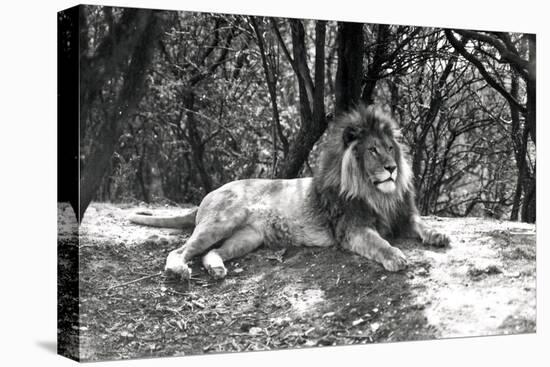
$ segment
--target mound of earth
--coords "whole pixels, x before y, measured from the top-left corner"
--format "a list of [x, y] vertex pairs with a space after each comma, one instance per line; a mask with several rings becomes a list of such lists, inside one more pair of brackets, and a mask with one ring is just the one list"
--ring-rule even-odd
[[[178, 214], [178, 207], [151, 207], [94, 203], [87, 211], [78, 236], [72, 211], [68, 205], [59, 205], [59, 264], [61, 316], [60, 321], [60, 348], [62, 352], [84, 361], [306, 347], [536, 332], [536, 310], [535, 225], [479, 218], [425, 218], [425, 222], [452, 237], [451, 248], [434, 249], [410, 240], [397, 240], [394, 244], [403, 250], [410, 264], [406, 270], [396, 273], [388, 273], [380, 265], [341, 249], [291, 248], [277, 252], [263, 249], [227, 263], [228, 277], [221, 281], [212, 280], [196, 259], [192, 264], [192, 280], [183, 282], [170, 281], [162, 275], [166, 254], [186, 240], [191, 231], [150, 228], [131, 224], [128, 220], [130, 215], [140, 210]], [[79, 279], [73, 277], [78, 270]]]

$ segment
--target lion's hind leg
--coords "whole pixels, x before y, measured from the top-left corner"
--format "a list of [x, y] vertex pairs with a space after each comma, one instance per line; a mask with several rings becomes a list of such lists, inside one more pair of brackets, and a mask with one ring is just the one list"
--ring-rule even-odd
[[187, 264], [190, 259], [204, 252], [217, 243], [231, 236], [245, 221], [248, 216], [248, 210], [242, 209], [240, 210], [235, 210], [229, 214], [226, 212], [220, 213], [207, 217], [196, 226], [191, 236], [183, 246], [169, 253], [166, 261], [165, 272], [170, 276], [178, 276], [185, 279], [189, 279], [191, 272]]
[[224, 265], [224, 261], [242, 256], [243, 256], [259, 247], [263, 242], [263, 235], [252, 227], [246, 227], [236, 232], [224, 242], [220, 248], [209, 251], [203, 258], [203, 265], [212, 276], [216, 278], [222, 278], [226, 276], [227, 271]]

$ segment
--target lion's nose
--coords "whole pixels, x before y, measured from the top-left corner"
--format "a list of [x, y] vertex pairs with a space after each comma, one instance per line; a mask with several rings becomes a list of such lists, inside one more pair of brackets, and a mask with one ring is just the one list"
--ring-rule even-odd
[[383, 167], [391, 174], [395, 171], [396, 167], [395, 165], [388, 165]]

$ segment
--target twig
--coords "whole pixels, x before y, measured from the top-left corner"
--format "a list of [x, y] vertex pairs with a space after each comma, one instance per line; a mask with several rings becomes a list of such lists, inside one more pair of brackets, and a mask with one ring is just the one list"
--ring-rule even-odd
[[192, 300], [191, 299], [191, 303], [202, 309], [206, 308], [205, 307], [205, 305], [204, 305], [198, 301]]
[[179, 295], [186, 296], [191, 296], [191, 293], [187, 293], [181, 292], [168, 288], [167, 290], [172, 293]]
[[374, 291], [379, 289], [381, 287], [378, 285], [376, 286], [375, 286], [370, 289], [361, 295], [363, 296], [363, 297], [368, 295], [372, 293]]
[[213, 283], [203, 279], [197, 278], [192, 278], [188, 279], [188, 282], [195, 282], [202, 285], [204, 287], [212, 285]]
[[160, 276], [164, 273], [162, 271], [158, 271], [160, 272], [144, 276], [134, 280], [122, 283], [106, 288], [105, 288], [107, 292], [113, 289], [135, 283], [143, 280], [148, 279], [159, 276]]

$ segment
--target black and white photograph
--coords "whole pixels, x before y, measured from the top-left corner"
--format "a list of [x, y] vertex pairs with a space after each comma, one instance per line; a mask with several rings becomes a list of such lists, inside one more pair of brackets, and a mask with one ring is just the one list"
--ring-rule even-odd
[[58, 192], [57, 203], [57, 353], [82, 362], [147, 358], [187, 356], [343, 346], [537, 333], [537, 35], [498, 29], [444, 27], [196, 11], [81, 5], [57, 13]]

